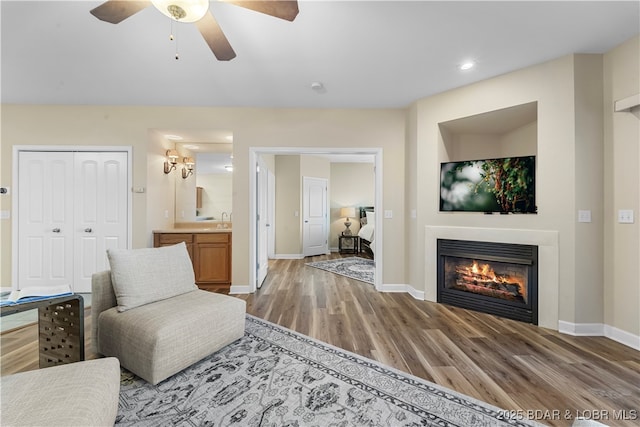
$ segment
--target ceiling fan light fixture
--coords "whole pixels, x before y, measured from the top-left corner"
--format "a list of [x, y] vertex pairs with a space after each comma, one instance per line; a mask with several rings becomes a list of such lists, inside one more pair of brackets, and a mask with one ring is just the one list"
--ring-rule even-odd
[[151, 0], [151, 2], [155, 8], [168, 17], [178, 22], [192, 23], [201, 20], [209, 9], [209, 0]]

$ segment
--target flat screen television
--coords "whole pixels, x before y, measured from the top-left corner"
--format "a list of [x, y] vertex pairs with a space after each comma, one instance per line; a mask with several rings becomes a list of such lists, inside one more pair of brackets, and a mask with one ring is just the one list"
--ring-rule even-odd
[[535, 156], [524, 156], [442, 163], [440, 174], [440, 212], [460, 211], [492, 213], [536, 213], [535, 192]]

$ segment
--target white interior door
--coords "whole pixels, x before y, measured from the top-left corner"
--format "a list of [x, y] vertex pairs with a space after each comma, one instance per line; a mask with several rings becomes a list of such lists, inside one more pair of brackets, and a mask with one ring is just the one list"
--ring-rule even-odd
[[110, 268], [106, 254], [108, 248], [127, 248], [127, 217], [128, 213], [127, 174], [127, 153], [94, 153], [75, 153], [75, 201], [74, 288], [75, 292], [91, 292], [91, 274]]
[[328, 253], [328, 248], [327, 201], [327, 180], [322, 178], [303, 177], [303, 255], [308, 256], [319, 255]]
[[257, 202], [258, 211], [257, 216], [257, 266], [256, 285], [260, 289], [268, 273], [268, 230], [271, 224], [269, 216], [268, 203], [269, 198], [268, 191], [268, 170], [261, 158], [256, 166]]
[[73, 154], [66, 152], [20, 152], [18, 166], [19, 190], [17, 196], [19, 209], [18, 222], [19, 241], [18, 248], [18, 289], [31, 286], [64, 285], [72, 286], [73, 262], [73, 187], [69, 184], [73, 183]]
[[68, 284], [74, 292], [91, 292], [91, 274], [109, 268], [105, 250], [111, 248], [126, 248], [128, 244], [128, 154], [124, 152], [20, 152], [18, 176], [18, 238], [17, 287], [42, 286]]

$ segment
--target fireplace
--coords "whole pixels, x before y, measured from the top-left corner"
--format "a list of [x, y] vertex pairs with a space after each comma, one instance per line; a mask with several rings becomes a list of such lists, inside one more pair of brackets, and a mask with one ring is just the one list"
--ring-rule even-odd
[[496, 315], [538, 325], [538, 309], [537, 305], [538, 295], [538, 246], [530, 245], [458, 240], [437, 239], [437, 301], [443, 303]]

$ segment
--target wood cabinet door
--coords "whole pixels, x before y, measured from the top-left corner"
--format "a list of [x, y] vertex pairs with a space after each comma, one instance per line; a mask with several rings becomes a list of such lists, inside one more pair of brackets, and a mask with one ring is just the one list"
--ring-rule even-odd
[[195, 274], [197, 283], [226, 283], [230, 282], [230, 246], [225, 243], [198, 243], [194, 248], [195, 263], [196, 269]]

